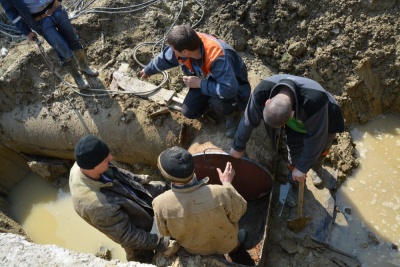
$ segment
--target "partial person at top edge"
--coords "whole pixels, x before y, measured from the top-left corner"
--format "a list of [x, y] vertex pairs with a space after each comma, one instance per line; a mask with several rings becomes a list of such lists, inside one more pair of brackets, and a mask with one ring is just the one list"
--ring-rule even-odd
[[8, 17], [21, 33], [25, 35], [29, 41], [37, 41], [37, 34], [41, 35], [55, 51], [62, 67], [66, 69], [72, 76], [79, 89], [88, 89], [89, 85], [80, 72], [93, 77], [98, 76], [98, 72], [91, 69], [88, 64], [87, 57], [74, 28], [70, 20], [66, 11], [62, 5], [61, 0], [0, 0], [0, 3]]
[[250, 95], [251, 89], [248, 79], [247, 68], [243, 60], [237, 52], [225, 42], [210, 35], [194, 31], [189, 25], [180, 25], [172, 28], [168, 34], [166, 39], [169, 46], [151, 61], [140, 73], [142, 79], [146, 79], [152, 75], [177, 66], [181, 66], [184, 74], [183, 81], [189, 90], [183, 102], [182, 110], [182, 114], [189, 119], [198, 119], [210, 109], [219, 115], [225, 116], [226, 122], [226, 136], [232, 138], [236, 131], [238, 123], [246, 106]]
[[251, 96], [242, 119], [235, 135], [231, 150], [231, 155], [237, 158], [242, 157], [253, 130], [263, 121], [275, 148], [277, 135], [280, 127], [284, 127], [287, 138], [289, 181], [298, 182], [304, 181], [309, 170], [313, 170], [312, 176], [313, 182], [316, 186], [323, 183], [319, 173], [324, 159], [332, 145], [337, 133], [344, 132], [344, 120], [340, 107], [333, 96], [314, 80], [288, 74], [277, 74], [263, 80], [256, 86]]

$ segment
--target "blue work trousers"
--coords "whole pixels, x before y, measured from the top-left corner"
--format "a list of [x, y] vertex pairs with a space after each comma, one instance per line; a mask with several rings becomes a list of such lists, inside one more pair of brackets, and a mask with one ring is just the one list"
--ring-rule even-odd
[[71, 51], [77, 50], [83, 48], [79, 41], [78, 37], [75, 32], [75, 30], [71, 23], [67, 13], [60, 5], [54, 13], [50, 16], [44, 18], [37, 22], [37, 24], [42, 34], [45, 39], [53, 48], [56, 52], [59, 59], [61, 65], [64, 66], [68, 64], [73, 56]]
[[227, 116], [233, 112], [238, 110], [238, 105], [236, 99], [225, 99], [207, 96], [202, 94], [200, 88], [190, 88], [183, 102], [182, 110], [182, 114], [186, 117], [190, 119], [196, 119], [206, 112], [209, 108], [213, 110], [220, 115]]

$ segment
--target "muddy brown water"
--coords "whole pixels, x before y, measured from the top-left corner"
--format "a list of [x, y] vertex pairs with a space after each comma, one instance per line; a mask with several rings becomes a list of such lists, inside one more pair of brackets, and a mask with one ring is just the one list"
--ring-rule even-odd
[[[398, 155], [400, 144], [400, 115], [387, 114], [363, 126], [351, 126], [351, 133], [357, 145], [357, 151], [360, 162], [360, 166], [337, 193], [337, 206], [342, 212], [337, 216], [330, 241], [330, 245], [357, 256], [364, 266], [400, 266], [400, 256], [398, 250], [392, 248], [400, 245], [400, 191], [396, 181], [399, 177], [400, 165], [400, 159]], [[36, 174], [30, 174], [14, 187], [10, 194], [11, 209], [13, 217], [22, 225], [34, 242], [42, 244], [55, 244], [74, 251], [94, 254], [101, 250], [107, 249], [111, 250], [112, 258], [126, 262], [124, 250], [117, 244], [112, 241], [85, 222], [74, 212], [68, 187], [56, 189]], [[263, 229], [260, 225], [257, 235], [262, 235]], [[346, 209], [350, 214], [344, 213]], [[379, 244], [374, 240], [374, 235]], [[242, 223], [246, 224], [245, 219]]]
[[73, 207], [68, 185], [59, 189], [53, 186], [36, 173], [31, 173], [13, 188], [9, 195], [9, 199], [12, 204], [10, 208], [12, 217], [19, 222], [35, 243], [42, 244], [54, 244], [78, 252], [95, 254], [106, 249], [110, 250], [112, 258], [126, 262], [125, 252], [122, 247], [91, 226], [76, 214]]
[[364, 125], [352, 126], [350, 131], [356, 145], [357, 155], [360, 165], [341, 187], [336, 196], [336, 204], [342, 213], [336, 218], [336, 223], [333, 228], [330, 244], [347, 252], [357, 256], [363, 267], [374, 266], [400, 266], [400, 252], [395, 248], [400, 246], [400, 188], [399, 184], [400, 172], [400, 115], [386, 114]]
[[[116, 259], [126, 262], [124, 249], [88, 224], [75, 213], [73, 207], [68, 185], [58, 189], [53, 186], [37, 174], [31, 173], [15, 186], [10, 193], [9, 199], [12, 204], [10, 208], [12, 217], [20, 224], [35, 243], [44, 244], [54, 244], [74, 251], [95, 254], [110, 249], [112, 259]], [[228, 260], [247, 266], [253, 266], [262, 260], [262, 249], [264, 244], [268, 214], [272, 187], [272, 180], [268, 171], [255, 164], [251, 165], [249, 160], [244, 161], [236, 160], [232, 162], [239, 175], [244, 172], [243, 168], [250, 168], [249, 172], [254, 176], [246, 176], [246, 181], [252, 181], [261, 185], [261, 190], [257, 188], [252, 189], [247, 186], [245, 192], [249, 195], [253, 191], [259, 197], [248, 199], [247, 211], [239, 222], [240, 228], [247, 229], [248, 237], [241, 248], [236, 252], [231, 254]], [[207, 155], [207, 159], [217, 156], [220, 166], [213, 160], [217, 167], [225, 166], [228, 155]], [[206, 170], [210, 169], [209, 165], [198, 165], [197, 172], [201, 174]], [[215, 175], [210, 175], [210, 183], [215, 184], [220, 182]], [[256, 179], [263, 178], [266, 182], [260, 183]], [[194, 157], [196, 159], [203, 158], [203, 154]], [[152, 231], [157, 232], [155, 224]], [[240, 185], [239, 177], [237, 178]]]

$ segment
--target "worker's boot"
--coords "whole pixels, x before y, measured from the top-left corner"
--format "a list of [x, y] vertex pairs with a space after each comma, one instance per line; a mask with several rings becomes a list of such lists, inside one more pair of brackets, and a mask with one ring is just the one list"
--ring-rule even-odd
[[311, 176], [314, 186], [318, 186], [322, 184], [323, 182], [323, 181], [318, 173], [321, 173], [322, 176], [322, 172], [318, 171], [318, 172], [314, 170], [311, 170]]
[[286, 200], [286, 204], [291, 208], [293, 208], [297, 206], [298, 202], [298, 188], [297, 190], [296, 186], [292, 185], [288, 193]]
[[243, 244], [245, 241], [247, 237], [247, 230], [245, 229], [240, 229], [238, 233], [238, 239], [240, 244]]
[[247, 230], [245, 229], [239, 229], [238, 234], [238, 242], [237, 246], [228, 254], [235, 253], [239, 248], [239, 247], [243, 246], [243, 244], [245, 241], [247, 237]]
[[83, 72], [88, 75], [93, 77], [97, 77], [99, 74], [98, 72], [93, 70], [89, 67], [86, 55], [84, 49], [78, 49], [80, 50], [75, 50], [73, 51], [73, 55], [78, 64], [79, 68], [80, 71]]
[[226, 131], [225, 133], [227, 137], [232, 138], [233, 138], [235, 134], [239, 124], [241, 118], [243, 113], [235, 111], [230, 114], [225, 116], [226, 122]]
[[68, 65], [64, 65], [64, 66], [69, 73], [70, 73], [73, 78], [79, 89], [88, 89], [89, 87], [88, 83], [86, 81], [79, 72], [76, 63], [75, 64], [74, 60], [71, 60]]
[[322, 178], [323, 172], [322, 164], [325, 157], [319, 157], [317, 161], [311, 170], [311, 176], [314, 186], [318, 186], [322, 184], [323, 182]]

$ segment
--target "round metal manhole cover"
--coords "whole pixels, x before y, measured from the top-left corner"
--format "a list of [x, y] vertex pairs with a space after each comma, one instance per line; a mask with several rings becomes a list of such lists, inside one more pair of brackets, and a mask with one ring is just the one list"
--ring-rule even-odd
[[195, 171], [196, 175], [199, 180], [209, 176], [209, 184], [221, 184], [216, 168], [220, 168], [222, 172], [223, 172], [228, 161], [232, 164], [235, 174], [232, 184], [239, 193], [247, 200], [253, 200], [268, 194], [272, 189], [272, 177], [268, 170], [251, 160], [246, 158], [237, 159], [226, 153], [218, 152], [214, 153], [198, 153], [193, 155], [195, 166]]

